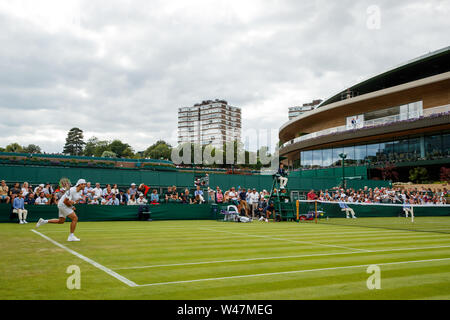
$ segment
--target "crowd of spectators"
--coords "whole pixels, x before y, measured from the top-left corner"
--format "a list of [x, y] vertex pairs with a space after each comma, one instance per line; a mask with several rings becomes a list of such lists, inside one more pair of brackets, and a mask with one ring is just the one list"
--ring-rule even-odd
[[414, 188], [407, 190], [398, 187], [390, 188], [373, 188], [364, 187], [364, 189], [356, 190], [351, 188], [349, 189], [335, 188], [331, 190], [321, 190], [316, 193], [313, 189], [307, 194], [307, 200], [314, 200], [334, 202], [339, 202], [377, 204], [401, 204], [408, 203], [418, 205], [444, 205], [448, 203], [450, 195], [449, 191], [446, 188], [438, 189], [434, 192], [430, 189], [421, 188], [423, 189]]
[[[152, 188], [144, 184], [137, 186], [134, 182], [128, 188], [119, 188], [117, 184], [101, 186], [99, 182], [93, 185], [88, 181], [80, 203], [91, 205], [139, 205], [169, 203], [196, 204], [211, 203], [235, 205], [241, 210], [245, 210], [246, 215], [253, 216], [259, 211], [265, 211], [269, 204], [270, 193], [266, 190], [258, 191], [254, 188], [233, 188], [223, 191], [218, 185], [214, 190], [195, 181], [195, 189], [171, 187], [167, 187], [161, 195], [156, 188]], [[330, 190], [310, 191], [307, 195], [306, 200], [312, 200], [336, 202], [365, 203], [402, 204], [406, 202], [417, 205], [430, 204], [437, 204], [442, 205], [448, 203], [449, 191], [445, 188], [433, 192], [429, 189], [418, 189], [406, 190], [399, 188], [366, 188], [357, 190], [351, 189], [334, 188]], [[25, 205], [56, 205], [63, 194], [58, 186], [54, 186], [49, 183], [41, 184], [33, 187], [26, 182], [22, 184], [16, 183], [9, 187], [3, 179], [0, 184], [0, 202], [13, 203], [15, 198], [21, 195]], [[281, 195], [289, 199], [285, 189], [280, 189]]]

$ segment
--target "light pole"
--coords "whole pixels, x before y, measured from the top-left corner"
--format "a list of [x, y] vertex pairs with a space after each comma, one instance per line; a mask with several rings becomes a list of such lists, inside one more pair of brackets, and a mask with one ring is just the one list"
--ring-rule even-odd
[[345, 160], [347, 156], [348, 155], [344, 153], [340, 153], [342, 154], [339, 154], [339, 156], [342, 160], [342, 185], [345, 191], [346, 188], [345, 177]]

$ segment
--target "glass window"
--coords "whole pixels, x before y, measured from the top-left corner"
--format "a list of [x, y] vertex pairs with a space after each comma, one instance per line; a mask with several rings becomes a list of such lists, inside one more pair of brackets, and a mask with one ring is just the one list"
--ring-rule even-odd
[[385, 163], [389, 158], [388, 156], [387, 143], [380, 143], [379, 146], [379, 151], [377, 157], [377, 163]]
[[395, 147], [398, 143], [398, 141], [394, 141], [390, 142], [386, 142], [384, 146], [384, 150], [383, 153], [385, 157], [386, 160], [384, 161], [395, 161]]
[[369, 144], [371, 145], [367, 145], [367, 153], [366, 160], [370, 160], [371, 165], [372, 164], [375, 164], [379, 162], [378, 158], [379, 154], [379, 150], [380, 146], [379, 144]]
[[312, 165], [314, 168], [318, 168], [322, 167], [322, 150], [314, 150], [313, 153]]
[[346, 165], [354, 165], [356, 163], [355, 158], [354, 146], [349, 146], [351, 147], [345, 147], [344, 149], [344, 153], [347, 155], [346, 160]]
[[323, 150], [322, 151], [322, 166], [324, 167], [328, 167], [332, 166], [333, 162], [333, 154], [332, 149], [325, 149]]
[[302, 160], [302, 166], [307, 169], [310, 169], [312, 165], [312, 151], [305, 151]]
[[442, 140], [443, 146], [442, 144], [443, 149], [442, 149], [444, 157], [450, 157], [450, 133], [449, 133], [442, 135]]
[[394, 161], [403, 162], [407, 161], [408, 157], [408, 139], [401, 139], [403, 140], [395, 141], [394, 144]]
[[444, 136], [438, 135], [432, 135], [434, 136], [429, 136], [425, 137], [425, 156], [428, 160], [441, 157], [442, 155], [442, 151], [445, 150], [442, 145], [442, 137]]
[[339, 154], [342, 154], [344, 150], [343, 148], [334, 148], [332, 149], [333, 155], [333, 161], [332, 166], [340, 166], [342, 165], [341, 161], [341, 157], [340, 159]]
[[408, 161], [415, 161], [419, 158], [421, 157], [420, 138], [411, 138], [410, 140], [409, 138], [408, 155]]
[[364, 165], [367, 154], [367, 146], [365, 145], [361, 145], [359, 146], [355, 146], [355, 160], [357, 165]]

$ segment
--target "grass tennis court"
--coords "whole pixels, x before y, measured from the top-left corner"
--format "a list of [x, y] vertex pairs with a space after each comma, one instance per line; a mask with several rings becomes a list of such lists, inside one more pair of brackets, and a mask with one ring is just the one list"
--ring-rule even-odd
[[[211, 221], [123, 222], [84, 222], [79, 224], [76, 234], [82, 242], [67, 242], [69, 225], [45, 225], [33, 232], [35, 224], [0, 224], [0, 299], [212, 299], [216, 300], [263, 299], [277, 300], [344, 299], [450, 299], [450, 233], [430, 232], [428, 224], [438, 228], [448, 228], [448, 218], [431, 218], [417, 217], [414, 228], [423, 227], [421, 232], [410, 231], [402, 228], [388, 229], [379, 226], [410, 223], [404, 218], [370, 218], [376, 228], [363, 226], [365, 219], [360, 219], [352, 225], [301, 223], [267, 223], [254, 222], [249, 224], [227, 223]], [[72, 265], [78, 265], [81, 270], [81, 290], [70, 290], [65, 287], [69, 275], [65, 270]], [[368, 290], [366, 282], [371, 275], [366, 272], [368, 265], [374, 264], [381, 268], [381, 290]]]

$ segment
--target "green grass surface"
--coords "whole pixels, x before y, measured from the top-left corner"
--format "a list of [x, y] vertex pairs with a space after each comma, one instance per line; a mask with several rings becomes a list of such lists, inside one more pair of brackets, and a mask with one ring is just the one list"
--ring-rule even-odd
[[[219, 299], [271, 299], [450, 299], [450, 234], [434, 232], [417, 232], [406, 230], [390, 230], [379, 227], [395, 223], [394, 218], [372, 218], [367, 225], [376, 224], [377, 228], [366, 227], [362, 219], [352, 225], [340, 225], [305, 223], [258, 223], [244, 224], [209, 221], [137, 222], [87, 222], [79, 224], [76, 234], [82, 242], [67, 242], [69, 225], [45, 225], [36, 230], [47, 237], [119, 274], [138, 286], [132, 287], [31, 231], [36, 225], [0, 224], [0, 299]], [[70, 290], [66, 288], [67, 267], [77, 264], [81, 270], [81, 290]], [[367, 265], [377, 264], [381, 269], [381, 290], [368, 290], [366, 283], [368, 278]], [[448, 218], [428, 218], [418, 217], [415, 225], [448, 224]]]

